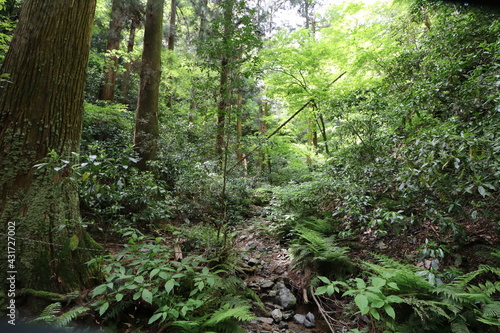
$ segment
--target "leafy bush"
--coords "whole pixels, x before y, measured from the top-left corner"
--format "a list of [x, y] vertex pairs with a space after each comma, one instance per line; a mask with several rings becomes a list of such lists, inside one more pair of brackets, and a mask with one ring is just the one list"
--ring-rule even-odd
[[211, 262], [201, 256], [191, 256], [174, 262], [171, 257], [172, 253], [162, 244], [163, 240], [159, 238], [152, 240], [146, 238], [135, 230], [129, 230], [123, 235], [130, 236], [129, 243], [122, 252], [116, 255], [110, 255], [104, 258], [104, 271], [107, 275], [105, 283], [95, 288], [92, 295], [100, 316], [109, 319], [114, 319], [124, 316], [128, 306], [139, 306], [149, 313], [148, 325], [165, 323], [175, 331], [194, 332], [204, 332], [208, 330], [235, 332], [235, 323], [252, 319], [249, 302], [244, 296], [247, 292], [243, 282], [226, 270], [216, 266], [212, 267]]
[[[500, 291], [500, 269], [489, 266], [483, 265], [476, 270], [457, 277], [449, 283], [431, 284], [426, 280], [427, 272], [415, 266], [398, 262], [383, 256], [376, 256], [380, 264], [366, 262], [362, 263], [369, 275], [369, 279], [353, 278], [346, 282], [338, 281], [331, 281], [325, 277], [318, 278], [324, 285], [316, 289], [316, 295], [332, 294], [344, 290], [343, 296], [354, 296], [354, 303], [358, 308], [360, 314], [369, 314], [374, 326], [378, 325], [396, 332], [469, 332], [469, 328], [474, 332], [495, 332], [500, 325], [500, 303], [495, 299]], [[481, 277], [484, 282], [475, 282]], [[493, 275], [494, 279], [490, 280]]]
[[86, 103], [83, 120], [83, 127], [81, 143], [81, 153], [85, 154], [92, 150], [92, 147], [98, 145], [101, 149], [105, 149], [107, 154], [111, 156], [116, 157], [122, 153], [132, 141], [133, 113], [127, 110], [126, 105], [120, 104], [115, 104], [100, 102], [103, 104], [94, 104]]
[[136, 166], [137, 158], [131, 148], [127, 148], [115, 157], [107, 155], [106, 150], [94, 145], [90, 154], [80, 156], [80, 162], [76, 169], [79, 175], [80, 186], [79, 191], [83, 216], [90, 220], [96, 220], [101, 228], [106, 230], [113, 229], [117, 230], [124, 227], [133, 226], [145, 227], [169, 219], [172, 215], [174, 200], [166, 189], [166, 185], [151, 172], [139, 172]]

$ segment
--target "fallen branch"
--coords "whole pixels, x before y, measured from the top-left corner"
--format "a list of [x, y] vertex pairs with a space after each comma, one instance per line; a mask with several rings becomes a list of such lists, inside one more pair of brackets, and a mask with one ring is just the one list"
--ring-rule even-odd
[[330, 318], [327, 313], [325, 309], [323, 307], [321, 303], [317, 298], [314, 293], [314, 289], [311, 285], [310, 288], [311, 294], [312, 296], [314, 301], [318, 308], [318, 310], [324, 319], [330, 329], [331, 333], [335, 333], [335, 329], [334, 328], [330, 322]]

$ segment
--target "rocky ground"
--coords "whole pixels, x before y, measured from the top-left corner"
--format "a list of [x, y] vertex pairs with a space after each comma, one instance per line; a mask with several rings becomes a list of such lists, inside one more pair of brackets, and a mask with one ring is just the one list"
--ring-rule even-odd
[[287, 251], [272, 234], [273, 226], [265, 218], [258, 216], [249, 220], [242, 230], [238, 231], [237, 246], [242, 252], [244, 261], [242, 270], [246, 276], [245, 281], [250, 288], [255, 291], [261, 300], [265, 308], [263, 309], [256, 304], [253, 309], [257, 319], [245, 325], [246, 333], [297, 333], [304, 332], [313, 333], [332, 332], [321, 316], [314, 302], [309, 300], [306, 305], [300, 285], [300, 278], [295, 273], [290, 271], [290, 258]]

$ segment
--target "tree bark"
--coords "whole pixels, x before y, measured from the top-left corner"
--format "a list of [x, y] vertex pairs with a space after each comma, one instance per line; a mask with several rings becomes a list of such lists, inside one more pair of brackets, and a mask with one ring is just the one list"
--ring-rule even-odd
[[141, 170], [148, 170], [147, 162], [156, 159], [157, 145], [159, 134], [158, 111], [159, 91], [161, 72], [162, 29], [163, 23], [163, 18], [164, 0], [147, 0], [144, 42], [142, 60], [142, 65], [140, 79], [140, 86], [134, 133], [134, 148], [138, 153], [141, 160], [138, 165]]
[[[129, 101], [130, 78], [133, 66], [132, 60], [129, 60], [124, 66], [125, 71], [122, 78], [121, 87], [121, 102], [126, 105]], [[136, 32], [136, 29], [139, 24], [138, 20], [132, 19], [130, 25], [129, 36], [127, 44], [127, 53], [131, 54], [134, 48]]]
[[168, 42], [167, 46], [168, 50], [173, 51], [174, 49], [175, 44], [176, 28], [176, 13], [177, 1], [175, 0], [171, 0], [170, 22], [169, 33]]
[[231, 104], [231, 93], [230, 80], [231, 62], [233, 54], [232, 53], [233, 49], [230, 45], [230, 39], [234, 32], [233, 17], [233, 12], [234, 0], [227, 0], [224, 4], [223, 22], [224, 28], [222, 39], [222, 44], [220, 73], [219, 100], [217, 114], [216, 143], [216, 153], [220, 161], [222, 161], [222, 155], [225, 144], [224, 138], [225, 130], [225, 118]]
[[[0, 89], [0, 230], [2, 234], [0, 267], [2, 282], [7, 271], [16, 271], [16, 288], [29, 288], [53, 291], [67, 291], [91, 285], [90, 278], [91, 272], [85, 263], [93, 253], [86, 248], [97, 246], [84, 231], [80, 223], [78, 192], [69, 167], [63, 168], [56, 172], [50, 163], [47, 168], [37, 170], [34, 165], [54, 150], [54, 164], [60, 165], [61, 160], [71, 160], [74, 152], [79, 151], [83, 112], [83, 97], [87, 64], [95, 5], [95, 0], [26, 0], [23, 6], [10, 48], [5, 58], [0, 74], [9, 73], [9, 82]], [[7, 263], [7, 244], [14, 249], [15, 261]], [[8, 231], [11, 239], [5, 237]]]
[[[108, 34], [108, 39], [106, 49], [107, 52], [111, 52], [119, 49], [122, 38], [121, 34], [122, 28], [122, 22], [123, 10], [121, 4], [122, 0], [113, 0], [112, 5], [111, 16]], [[101, 89], [99, 99], [104, 100], [113, 101], [114, 99], [115, 90], [117, 74], [116, 68], [118, 64], [118, 60], [116, 56], [113, 55], [108, 58], [108, 65], [104, 66], [104, 83]]]

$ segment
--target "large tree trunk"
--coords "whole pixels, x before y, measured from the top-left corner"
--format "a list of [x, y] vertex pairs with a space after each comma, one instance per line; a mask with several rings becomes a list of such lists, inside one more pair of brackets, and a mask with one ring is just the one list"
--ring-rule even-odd
[[[119, 49], [122, 38], [121, 34], [122, 28], [122, 23], [123, 9], [121, 4], [122, 0], [113, 0], [112, 4], [111, 17], [108, 34], [109, 34], [106, 49], [107, 52], [111, 52]], [[118, 60], [117, 56], [113, 55], [108, 58], [108, 65], [104, 67], [104, 83], [101, 89], [99, 99], [104, 100], [113, 101], [114, 98], [117, 73], [116, 67], [118, 66]]]
[[159, 134], [158, 111], [159, 91], [161, 71], [162, 28], [163, 22], [163, 16], [164, 0], [147, 0], [144, 42], [139, 95], [136, 116], [134, 136], [134, 146], [140, 157], [139, 168], [145, 171], [148, 167], [147, 162], [155, 159], [157, 151], [157, 142]]
[[[53, 165], [37, 170], [35, 166], [53, 150], [61, 158], [53, 161], [60, 166], [61, 160], [72, 160], [72, 152], [79, 152], [83, 110], [83, 96], [92, 25], [95, 8], [95, 0], [28, 0], [24, 3], [12, 42], [0, 72], [10, 74], [9, 83], [4, 83], [0, 91], [0, 221], [2, 237], [0, 267], [2, 282], [7, 271], [15, 271], [17, 289], [25, 287], [44, 290], [65, 291], [89, 285], [90, 272], [85, 262], [90, 259], [92, 253], [88, 248], [96, 245], [81, 228], [77, 188], [70, 168], [66, 167], [55, 172]], [[7, 253], [15, 254], [15, 259], [7, 265]], [[5, 237], [7, 233], [13, 238]]]

